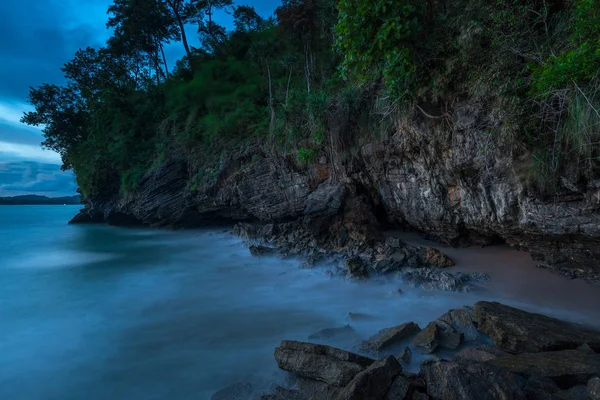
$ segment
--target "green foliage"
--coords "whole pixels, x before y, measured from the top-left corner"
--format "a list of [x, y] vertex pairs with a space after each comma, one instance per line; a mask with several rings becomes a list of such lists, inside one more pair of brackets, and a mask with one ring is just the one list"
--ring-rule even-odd
[[300, 148], [298, 151], [297, 158], [299, 162], [307, 164], [312, 163], [316, 160], [316, 155], [317, 153], [315, 149], [309, 148]]
[[405, 0], [340, 0], [338, 3], [339, 19], [335, 27], [337, 38], [335, 45], [337, 52], [343, 57], [340, 66], [340, 72], [343, 78], [353, 77], [362, 82], [370, 82], [382, 76], [388, 88], [397, 94], [403, 94], [410, 88], [415, 69], [412, 41], [420, 30], [420, 26], [415, 12], [417, 8]]
[[534, 83], [533, 88], [536, 93], [547, 94], [551, 91], [573, 85], [588, 82], [597, 76], [600, 69], [600, 2], [593, 0], [574, 0], [574, 9], [571, 19], [570, 29], [571, 33], [569, 42], [566, 49], [559, 54], [552, 54], [542, 63], [538, 65], [532, 65]]

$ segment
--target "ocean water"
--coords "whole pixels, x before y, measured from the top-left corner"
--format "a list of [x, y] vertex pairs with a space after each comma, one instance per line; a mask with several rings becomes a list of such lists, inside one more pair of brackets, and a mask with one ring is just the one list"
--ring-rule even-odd
[[[300, 269], [298, 261], [273, 258], [253, 258], [240, 240], [230, 235], [227, 229], [176, 231], [114, 228], [102, 225], [71, 226], [66, 223], [78, 210], [77, 206], [0, 206], [0, 399], [174, 399], [208, 399], [214, 391], [233, 382], [250, 381], [258, 391], [286, 380], [273, 359], [273, 350], [282, 339], [303, 340], [320, 329], [350, 325], [364, 338], [380, 329], [411, 320], [423, 326], [451, 308], [473, 304], [480, 299], [497, 299], [511, 304], [590, 324], [600, 323], [599, 289], [579, 281], [568, 281], [535, 267], [528, 255], [503, 248], [448, 250], [459, 262], [457, 269], [488, 271], [493, 282], [473, 293], [432, 293], [413, 289], [394, 278], [358, 283], [327, 277], [326, 268]], [[336, 338], [326, 343], [350, 349], [355, 340]], [[365, 318], [351, 321], [349, 313], [365, 313]]]

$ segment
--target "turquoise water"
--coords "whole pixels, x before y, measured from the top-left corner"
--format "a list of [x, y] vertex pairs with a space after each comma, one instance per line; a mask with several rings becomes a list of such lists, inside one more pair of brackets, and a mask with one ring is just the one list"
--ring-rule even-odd
[[[352, 324], [363, 337], [383, 328], [411, 320], [424, 325], [450, 308], [474, 302], [482, 297], [499, 298], [502, 294], [483, 291], [472, 294], [425, 293], [404, 287], [404, 296], [392, 292], [402, 284], [394, 280], [360, 283], [328, 278], [324, 269], [302, 270], [294, 260], [254, 259], [243, 244], [223, 230], [171, 231], [114, 228], [102, 225], [70, 226], [66, 223], [79, 208], [71, 206], [0, 206], [0, 399], [87, 399], [206, 399], [217, 389], [235, 381], [251, 381], [259, 391], [284, 378], [273, 360], [273, 350], [282, 339], [306, 340], [309, 335], [321, 329]], [[370, 318], [359, 321], [349, 321], [348, 312], [369, 314]], [[349, 347], [352, 343], [334, 340], [333, 345]]]

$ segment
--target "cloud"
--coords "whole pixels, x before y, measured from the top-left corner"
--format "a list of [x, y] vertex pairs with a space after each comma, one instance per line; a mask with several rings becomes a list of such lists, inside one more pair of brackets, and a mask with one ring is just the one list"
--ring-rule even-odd
[[10, 162], [0, 163], [0, 196], [13, 196], [25, 194], [32, 194], [45, 195], [51, 197], [76, 195], [77, 186], [73, 174], [69, 171], [61, 171], [59, 165], [28, 161], [19, 161], [15, 162]]

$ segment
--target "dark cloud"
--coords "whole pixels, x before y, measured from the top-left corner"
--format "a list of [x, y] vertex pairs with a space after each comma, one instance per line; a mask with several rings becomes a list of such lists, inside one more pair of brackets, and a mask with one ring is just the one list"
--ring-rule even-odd
[[[59, 195], [70, 195], [74, 193], [75, 186], [72, 174], [59, 171], [60, 159], [55, 153], [41, 150], [40, 144], [43, 139], [40, 131], [19, 124], [19, 118], [27, 107], [25, 103], [29, 88], [45, 83], [61, 84], [64, 80], [61, 66], [71, 59], [77, 49], [89, 46], [96, 47], [103, 45], [110, 33], [105, 27], [107, 18], [106, 11], [113, 0], [0, 0], [0, 196], [33, 193]], [[271, 16], [281, 0], [242, 0], [235, 3], [254, 5], [258, 13], [266, 17]], [[172, 43], [166, 49], [171, 69], [175, 66], [175, 61], [185, 55], [181, 43]], [[232, 28], [232, 16], [222, 12], [215, 16], [215, 20], [228, 28]], [[196, 27], [190, 25], [187, 30], [191, 46], [198, 46]]]
[[30, 161], [22, 161], [20, 162], [14, 162], [0, 163], [0, 196], [13, 196], [25, 194], [34, 194], [45, 195], [50, 197], [75, 195], [77, 188], [73, 174], [70, 172], [61, 171], [59, 165], [42, 163]]

